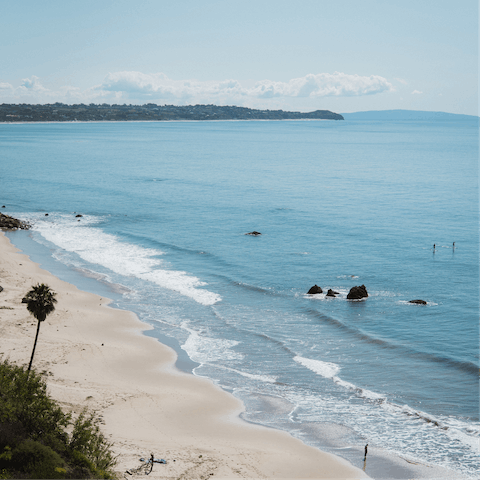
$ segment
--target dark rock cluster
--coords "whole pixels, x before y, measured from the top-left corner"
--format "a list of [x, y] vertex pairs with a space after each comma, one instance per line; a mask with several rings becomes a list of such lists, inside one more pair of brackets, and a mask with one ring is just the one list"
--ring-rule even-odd
[[14, 230], [18, 229], [22, 229], [26, 230], [30, 228], [30, 225], [25, 222], [19, 220], [9, 216], [0, 213], [0, 228], [5, 229]]
[[[346, 298], [352, 300], [364, 298], [368, 297], [368, 295], [365, 285], [357, 286], [351, 288]], [[319, 294], [323, 293], [322, 288], [317, 285], [313, 285], [306, 294]], [[328, 297], [336, 297], [340, 293], [328, 288], [326, 295]]]
[[360, 299], [368, 297], [368, 294], [365, 285], [360, 285], [362, 286], [356, 286], [352, 287], [347, 295], [347, 299], [353, 300], [358, 299]]
[[[368, 297], [368, 293], [365, 285], [352, 287], [347, 295], [347, 299], [352, 300], [357, 300]], [[313, 285], [308, 291], [307, 294], [313, 295], [323, 293], [322, 288], [317, 285]], [[427, 301], [420, 299], [410, 300], [409, 303], [414, 304], [423, 305], [427, 305]], [[340, 293], [328, 288], [328, 290], [325, 297], [336, 297]]]

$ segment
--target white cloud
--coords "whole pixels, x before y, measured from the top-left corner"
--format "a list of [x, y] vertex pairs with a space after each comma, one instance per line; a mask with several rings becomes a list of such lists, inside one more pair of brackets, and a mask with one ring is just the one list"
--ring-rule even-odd
[[293, 79], [286, 83], [282, 82], [272, 82], [267, 80], [262, 82], [258, 82], [254, 88], [249, 93], [254, 96], [265, 98], [278, 97], [315, 97], [338, 96], [353, 96], [368, 95], [380, 93], [387, 91], [393, 91], [393, 85], [384, 78], [379, 76], [374, 75], [367, 77], [336, 72], [333, 74], [323, 73], [314, 75], [310, 74], [300, 78]]
[[47, 89], [43, 87], [39, 81], [39, 79], [37, 76], [33, 75], [30, 79], [28, 78], [22, 80], [22, 84], [17, 88], [23, 93], [27, 93], [27, 92], [35, 94], [47, 92]]
[[245, 91], [237, 80], [231, 80], [203, 82], [195, 80], [175, 80], [169, 79], [164, 73], [150, 74], [129, 71], [123, 72], [110, 73], [105, 79], [103, 83], [96, 88], [97, 91], [102, 91], [120, 93], [122, 97], [138, 97], [146, 99], [153, 99], [178, 100], [183, 101], [192, 100], [196, 98], [202, 98], [228, 96], [233, 97], [245, 95]]
[[2, 95], [10, 95], [14, 92], [14, 88], [11, 84], [7, 83], [4, 83], [0, 82], [0, 99]]
[[268, 80], [259, 81], [252, 87], [245, 87], [238, 80], [232, 79], [218, 81], [180, 80], [173, 80], [163, 73], [148, 74], [133, 71], [111, 72], [104, 79], [102, 83], [85, 90], [66, 86], [53, 90], [44, 87], [36, 75], [22, 80], [21, 85], [15, 88], [8, 83], [0, 83], [0, 101], [42, 103], [64, 102], [69, 103], [172, 103], [179, 104], [212, 103], [222, 105], [242, 105], [254, 107], [260, 103], [276, 108], [288, 99], [319, 99], [323, 97], [341, 97], [362, 96], [394, 91], [393, 85], [384, 78], [376, 75], [366, 76], [336, 72], [332, 74], [327, 73], [311, 74], [285, 82]]
[[423, 92], [418, 90], [415, 90], [411, 92], [412, 95], [417, 94], [423, 94]]
[[245, 88], [236, 80], [215, 81], [177, 80], [169, 79], [164, 73], [154, 74], [144, 74], [140, 72], [117, 72], [108, 75], [98, 89], [113, 92], [119, 92], [130, 95], [137, 95], [154, 98], [185, 100], [189, 99], [227, 97], [237, 98], [246, 96], [256, 98], [291, 97], [312, 97], [369, 95], [393, 90], [393, 86], [385, 78], [373, 75], [369, 77], [336, 72], [332, 74], [323, 73], [315, 75], [311, 74], [285, 82], [266, 80], [257, 82], [253, 88]]

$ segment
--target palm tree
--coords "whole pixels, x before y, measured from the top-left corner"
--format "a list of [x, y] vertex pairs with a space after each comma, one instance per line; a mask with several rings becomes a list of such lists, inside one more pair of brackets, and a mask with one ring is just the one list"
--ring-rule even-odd
[[27, 309], [38, 321], [35, 341], [28, 369], [30, 371], [33, 360], [35, 350], [39, 333], [40, 323], [44, 321], [48, 315], [54, 311], [55, 307], [54, 305], [57, 301], [55, 298], [56, 293], [51, 290], [50, 287], [42, 283], [32, 287], [32, 289], [26, 294], [25, 298], [27, 305]]

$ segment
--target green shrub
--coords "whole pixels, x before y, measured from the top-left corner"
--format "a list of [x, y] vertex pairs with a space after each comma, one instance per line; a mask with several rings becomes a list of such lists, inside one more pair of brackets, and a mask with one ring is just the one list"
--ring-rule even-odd
[[[70, 414], [65, 414], [47, 392], [45, 380], [32, 369], [29, 374], [25, 368], [10, 363], [6, 360], [0, 361], [0, 479], [5, 478], [114, 478], [111, 470], [117, 461], [111, 451], [112, 444], [108, 442], [100, 431], [98, 415], [85, 411], [73, 422]], [[73, 426], [72, 434], [68, 435], [66, 430], [68, 426]]]
[[84, 455], [94, 466], [96, 470], [106, 471], [116, 464], [116, 460], [111, 451], [113, 444], [109, 443], [101, 432], [99, 426], [99, 417], [93, 412], [89, 414], [85, 408], [81, 413], [75, 422], [69, 445], [70, 450]]
[[[2, 361], [0, 365], [0, 423], [6, 425], [0, 434], [0, 448], [14, 439], [30, 438], [34, 440], [41, 440], [45, 444], [57, 449], [66, 444], [67, 438], [65, 428], [70, 424], [70, 416], [63, 413], [61, 409], [48, 395], [46, 391], [46, 384], [42, 377], [33, 371], [29, 373], [22, 367], [11, 364], [7, 361]], [[3, 438], [6, 434], [11, 438]]]
[[43, 479], [60, 478], [65, 476], [66, 470], [62, 468], [66, 463], [57, 452], [35, 440], [25, 440], [12, 450], [9, 468], [15, 470], [26, 473], [31, 478]]

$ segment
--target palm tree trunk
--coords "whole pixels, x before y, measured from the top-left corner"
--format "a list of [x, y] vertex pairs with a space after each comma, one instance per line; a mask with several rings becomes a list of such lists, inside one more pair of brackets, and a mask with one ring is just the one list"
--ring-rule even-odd
[[37, 329], [36, 333], [35, 340], [31, 357], [27, 372], [28, 370], [28, 373], [31, 369], [32, 364], [36, 346], [38, 338], [40, 327], [40, 319], [37, 324]]

